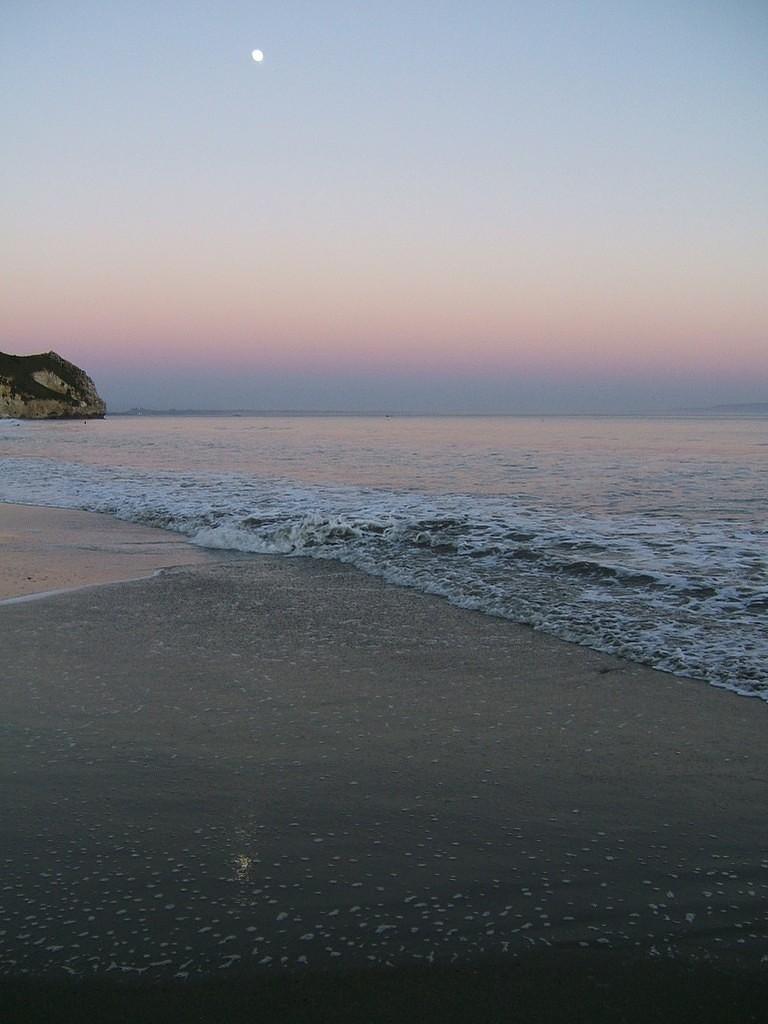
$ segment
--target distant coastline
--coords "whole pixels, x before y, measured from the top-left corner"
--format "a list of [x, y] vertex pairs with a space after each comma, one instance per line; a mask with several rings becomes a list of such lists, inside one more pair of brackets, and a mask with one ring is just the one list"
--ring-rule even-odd
[[721, 404], [717, 405], [683, 410], [685, 412], [693, 414], [702, 413], [709, 413], [731, 415], [743, 415], [747, 414], [752, 415], [768, 415], [768, 402], [754, 402], [750, 403]]
[[650, 411], [612, 412], [591, 411], [581, 412], [513, 412], [505, 411], [483, 412], [449, 412], [366, 410], [233, 409], [161, 409], [137, 407], [109, 412], [108, 417], [175, 417], [278, 417], [331, 418], [335, 417], [388, 418], [494, 418], [502, 417], [517, 418], [619, 418], [623, 419], [642, 418], [689, 418], [702, 417], [711, 418], [768, 417], [768, 401], [755, 403], [727, 404], [689, 408]]

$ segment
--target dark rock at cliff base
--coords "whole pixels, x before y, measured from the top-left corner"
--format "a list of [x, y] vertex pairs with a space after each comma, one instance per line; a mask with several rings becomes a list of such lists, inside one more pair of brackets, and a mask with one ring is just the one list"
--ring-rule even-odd
[[106, 411], [106, 404], [99, 396], [92, 380], [84, 371], [51, 351], [35, 355], [23, 356], [0, 353], [0, 418], [102, 418]]

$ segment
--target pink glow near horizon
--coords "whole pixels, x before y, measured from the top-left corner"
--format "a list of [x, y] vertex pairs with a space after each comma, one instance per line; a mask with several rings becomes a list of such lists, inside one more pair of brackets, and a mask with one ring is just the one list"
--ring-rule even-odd
[[[727, 400], [768, 392], [768, 305], [761, 226], [766, 222], [764, 43], [768, 43], [768, 21], [756, 12], [675, 11], [655, 0], [637, 10], [591, 0], [583, 4], [526, 5], [519, 11], [491, 0], [481, 22], [457, 7], [455, 24], [396, 0], [375, 17], [352, 17], [346, 0], [331, 0], [323, 16], [305, 14], [300, 26], [281, 6], [263, 17], [271, 59], [255, 69], [248, 49], [237, 58], [252, 6], [235, 2], [228, 18], [205, 3], [180, 19], [163, 8], [151, 22], [140, 9], [106, 9], [90, 23], [88, 42], [70, 17], [45, 18], [25, 8], [10, 18], [6, 94], [20, 97], [8, 117], [20, 160], [8, 169], [0, 349], [23, 352], [53, 348], [109, 377], [148, 365], [172, 372], [180, 360], [204, 382], [212, 351], [222, 373], [414, 375], [494, 380], [499, 376], [643, 378], [642, 385], [690, 370], [712, 382], [742, 380]], [[411, 28], [395, 63], [383, 57], [390, 34], [406, 21]], [[33, 68], [28, 61], [30, 39], [42, 47]], [[299, 386], [295, 403], [315, 401]]]
[[388, 290], [358, 279], [355, 293], [347, 276], [341, 289], [332, 282], [299, 282], [286, 276], [248, 294], [248, 288], [226, 279], [197, 289], [158, 277], [140, 286], [134, 281], [104, 282], [98, 287], [37, 290], [35, 302], [19, 288], [6, 306], [1, 332], [21, 351], [60, 346], [72, 347], [83, 359], [117, 367], [138, 356], [170, 361], [183, 357], [191, 365], [204, 366], [214, 347], [220, 367], [247, 365], [288, 370], [303, 367], [430, 370], [486, 372], [589, 368], [622, 373], [638, 367], [660, 370], [692, 364], [715, 371], [725, 364], [764, 373], [768, 364], [768, 344], [755, 307], [693, 289], [671, 296], [640, 290], [635, 294], [568, 293], [554, 288], [506, 289], [469, 284], [442, 293], [439, 286], [417, 288], [410, 282], [396, 282]]

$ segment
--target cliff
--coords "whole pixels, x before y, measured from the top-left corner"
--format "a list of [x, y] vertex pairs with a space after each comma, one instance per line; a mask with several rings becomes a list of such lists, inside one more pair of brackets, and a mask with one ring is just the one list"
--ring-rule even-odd
[[0, 418], [102, 418], [106, 411], [106, 404], [99, 396], [92, 380], [83, 370], [52, 352], [26, 356], [17, 356], [0, 352]]

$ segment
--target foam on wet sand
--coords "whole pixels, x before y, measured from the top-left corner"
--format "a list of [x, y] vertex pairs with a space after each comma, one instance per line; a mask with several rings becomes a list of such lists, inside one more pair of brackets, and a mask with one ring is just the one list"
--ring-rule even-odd
[[438, 599], [395, 588], [336, 563], [257, 557], [172, 569], [152, 578], [1, 606], [4, 768], [0, 780], [4, 860], [0, 923], [0, 972], [12, 986], [24, 979], [91, 978], [103, 986], [115, 977], [189, 986], [227, 975], [242, 985], [274, 985], [276, 977], [353, 975], [379, 969], [405, 974], [413, 968], [508, 971], [547, 957], [586, 957], [591, 970], [612, 957], [632, 957], [632, 964], [708, 964], [731, 973], [746, 964], [754, 988], [768, 949], [764, 705], [545, 637], [511, 623], [451, 607]]

